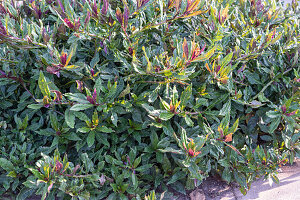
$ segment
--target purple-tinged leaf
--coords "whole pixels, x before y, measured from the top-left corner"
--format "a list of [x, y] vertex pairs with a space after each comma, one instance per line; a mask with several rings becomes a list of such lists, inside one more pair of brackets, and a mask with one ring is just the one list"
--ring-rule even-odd
[[103, 186], [106, 181], [105, 175], [102, 174], [99, 180], [100, 184]]
[[123, 15], [120, 9], [118, 7], [116, 10], [116, 16], [119, 23], [123, 26]]
[[78, 163], [74, 168], [72, 174], [75, 174], [76, 172], [80, 167], [80, 165]]
[[93, 94], [93, 96], [92, 97], [95, 103], [97, 102], [97, 92], [95, 87]]
[[43, 101], [42, 99], [44, 107], [49, 108], [47, 107], [51, 107], [50, 106], [49, 98], [47, 96], [44, 96]]
[[92, 11], [93, 9], [93, 16], [97, 18], [98, 18], [98, 9], [97, 5], [96, 0], [94, 0], [93, 6]]
[[53, 183], [51, 183], [48, 187], [47, 191], [48, 191], [49, 194], [53, 186]]
[[191, 60], [193, 60], [199, 56], [204, 50], [206, 46], [206, 43], [201, 50], [198, 46], [196, 49], [194, 49]]
[[237, 74], [241, 73], [242, 72], [243, 72], [246, 67], [246, 65], [244, 63], [241, 68], [238, 69]]
[[7, 33], [6, 29], [3, 25], [0, 19], [0, 33], [4, 35], [7, 35]]
[[0, 4], [0, 14], [5, 14], [3, 15], [7, 14], [7, 10], [1, 5], [3, 4]]
[[84, 26], [86, 27], [90, 20], [90, 16], [91, 16], [90, 12], [88, 10], [87, 15], [84, 22]]
[[128, 21], [130, 13], [127, 5], [125, 5], [123, 17], [124, 24], [123, 25], [125, 30], [126, 30], [128, 25]]
[[63, 164], [61, 162], [57, 161], [56, 160], [55, 171], [59, 173], [63, 168]]
[[95, 103], [93, 99], [89, 96], [87, 96], [87, 100], [92, 104], [95, 105]]
[[184, 40], [184, 41], [182, 45], [183, 51], [183, 58], [184, 56], [187, 60], [188, 59], [189, 53], [188, 45], [185, 37]]
[[101, 11], [102, 15], [106, 15], [108, 10], [109, 3], [108, 0], [103, 0], [103, 6]]
[[50, 39], [50, 37], [47, 33], [45, 28], [43, 28], [42, 33], [43, 41], [46, 43], [48, 43]]
[[287, 110], [285, 105], [284, 104], [281, 108], [282, 112], [285, 113], [286, 113], [286, 109]]
[[289, 117], [295, 115], [296, 113], [296, 109], [295, 111], [288, 113], [284, 114]]
[[68, 19], [66, 18], [65, 17], [64, 21], [68, 28], [73, 29], [75, 28], [74, 24]]
[[65, 10], [63, 5], [61, 1], [62, 0], [57, 0], [58, 3], [60, 7], [63, 12], [64, 14], [65, 12]]
[[104, 45], [104, 51], [106, 55], [107, 53], [107, 47], [108, 46]]
[[83, 82], [78, 80], [76, 80], [77, 85], [77, 89], [81, 92], [83, 91]]
[[60, 77], [60, 72], [61, 68], [54, 66], [48, 66], [46, 70], [47, 70], [48, 73], [54, 74], [58, 77]]
[[4, 71], [0, 70], [0, 74], [4, 76], [6, 76], [6, 73]]
[[96, 75], [95, 74], [94, 69], [91, 69], [90, 71], [92, 76]]
[[80, 23], [80, 18], [78, 18], [77, 22], [75, 19], [74, 23], [75, 21], [74, 25], [74, 28], [76, 31], [79, 30], [81, 24]]
[[54, 91], [55, 95], [54, 101], [57, 101], [55, 102], [60, 101], [62, 100], [62, 93], [61, 92], [56, 90], [52, 90], [53, 93]]
[[66, 63], [67, 59], [67, 54], [63, 52], [62, 53], [60, 57], [61, 63], [63, 65], [67, 64]]

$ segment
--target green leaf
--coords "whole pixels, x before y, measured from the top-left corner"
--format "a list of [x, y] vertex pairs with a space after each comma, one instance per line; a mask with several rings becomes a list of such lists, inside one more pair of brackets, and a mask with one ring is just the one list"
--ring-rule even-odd
[[266, 115], [271, 118], [277, 118], [281, 116], [281, 113], [277, 111], [275, 111], [271, 110], [267, 112]]
[[53, 129], [49, 128], [45, 129], [42, 129], [38, 131], [35, 132], [39, 134], [39, 135], [50, 136], [54, 135], [55, 133], [55, 131]]
[[103, 132], [106, 133], [110, 133], [114, 132], [114, 130], [105, 126], [100, 126], [102, 127], [97, 127], [97, 131]]
[[227, 65], [231, 60], [233, 56], [233, 52], [230, 53], [221, 60], [221, 65], [220, 63], [221, 67], [221, 68]]
[[82, 127], [76, 130], [83, 133], [86, 133], [90, 131], [91, 129], [88, 127]]
[[266, 104], [262, 104], [260, 101], [252, 100], [254, 101], [251, 101], [249, 105], [253, 108], [257, 108], [262, 106]]
[[119, 98], [121, 98], [127, 95], [128, 94], [130, 94], [130, 86], [131, 85], [127, 84], [126, 88], [120, 93]]
[[176, 191], [184, 195], [186, 195], [186, 191], [184, 186], [181, 182], [177, 182], [177, 183], [171, 185], [172, 188]]
[[246, 189], [248, 188], [247, 185], [246, 178], [244, 174], [234, 171], [234, 177], [238, 184], [242, 187]]
[[44, 105], [40, 104], [31, 104], [27, 106], [27, 107], [31, 109], [36, 109], [34, 110], [42, 108]]
[[152, 167], [153, 164], [148, 164], [144, 165], [135, 169], [136, 171], [140, 172], [144, 172]]
[[239, 119], [237, 119], [231, 128], [230, 127], [229, 133], [235, 133], [238, 127], [239, 123]]
[[135, 190], [138, 186], [138, 181], [137, 177], [135, 173], [132, 173], [132, 177], [131, 175], [132, 179], [133, 187]]
[[101, 134], [96, 134], [96, 137], [97, 141], [107, 146], [108, 147], [110, 147], [110, 145], [107, 139], [107, 135]]
[[179, 180], [184, 179], [186, 177], [186, 173], [182, 171], [177, 171], [172, 177], [169, 181], [168, 183], [167, 181], [167, 185], [174, 183]]
[[70, 109], [72, 111], [79, 111], [88, 109], [94, 106], [93, 104], [77, 104], [73, 105]]
[[192, 62], [205, 61], [209, 59], [214, 53], [217, 47], [218, 46], [214, 46], [214, 47], [209, 50], [209, 51], [204, 54], [203, 54], [192, 61]]
[[225, 167], [225, 168], [222, 173], [222, 179], [226, 181], [228, 183], [230, 183], [232, 175], [232, 171], [228, 168], [230, 167]]
[[77, 102], [83, 104], [89, 104], [89, 101], [85, 98], [87, 98], [84, 94], [80, 93], [67, 93], [63, 95], [69, 99], [69, 100]]
[[108, 91], [107, 98], [109, 99], [114, 97], [116, 93], [117, 89], [117, 82], [113, 82], [115, 83], [109, 88], [109, 93]]
[[117, 127], [118, 115], [116, 113], [112, 113], [111, 118], [112, 123]]
[[68, 108], [65, 112], [65, 121], [70, 128], [74, 128], [75, 122], [75, 117], [74, 112], [69, 109]]
[[90, 147], [94, 144], [95, 140], [95, 133], [96, 132], [92, 131], [88, 134], [87, 141], [88, 147]]
[[17, 175], [15, 171], [11, 171], [6, 175], [9, 177], [16, 178], [17, 176]]
[[48, 83], [46, 81], [42, 71], [40, 71], [40, 75], [38, 80], [38, 84], [41, 91], [44, 97], [45, 96], [46, 96], [50, 98], [50, 91], [48, 85]]
[[166, 111], [162, 111], [160, 114], [159, 118], [165, 121], [166, 121], [172, 118], [174, 115], [173, 113]]
[[21, 184], [25, 185], [27, 188], [35, 188], [37, 186], [35, 181], [29, 180], [30, 179], [27, 180]]
[[181, 106], [182, 106], [186, 107], [184, 106], [188, 103], [187, 102], [192, 95], [192, 84], [190, 84], [190, 85], [186, 87], [184, 91], [182, 93], [180, 98]]
[[[226, 113], [225, 117], [223, 118], [220, 124], [220, 127], [224, 128], [223, 129], [223, 130], [227, 128], [229, 124], [230, 120], [230, 113]], [[224, 134], [226, 134], [225, 132]]]
[[85, 113], [81, 112], [74, 112], [73, 114], [79, 119], [83, 121], [89, 121], [89, 119]]
[[60, 130], [59, 129], [59, 126], [56, 113], [50, 113], [50, 120], [52, 128], [56, 131]]
[[274, 119], [271, 123], [269, 127], [269, 133], [273, 133], [277, 128], [279, 125], [281, 121], [281, 117], [278, 117]]
[[192, 127], [193, 125], [194, 127], [194, 122], [192, 121], [190, 117], [187, 116], [184, 118], [187, 125]]
[[27, 197], [30, 197], [35, 191], [35, 189], [34, 189], [23, 187], [19, 193], [18, 194], [16, 198], [16, 200], [24, 200], [29, 198]]
[[161, 98], [160, 97], [161, 102], [165, 109], [165, 110], [169, 111], [170, 109], [170, 105], [165, 101]]
[[77, 136], [77, 134], [73, 132], [69, 133], [63, 136], [69, 140], [76, 141], [82, 140], [81, 139], [81, 138]]
[[226, 99], [229, 95], [230, 94], [223, 94], [225, 95], [221, 95], [215, 98], [207, 108], [206, 110], [209, 110], [215, 106], [215, 105], [220, 103]]
[[38, 170], [31, 168], [28, 169], [33, 173], [35, 177], [41, 180], [43, 180], [43, 177], [44, 179], [42, 172], [41, 174]]
[[259, 93], [258, 98], [260, 102], [269, 102], [269, 100], [265, 97], [264, 93]]
[[194, 178], [199, 179], [197, 180], [202, 180], [203, 178], [203, 174], [202, 176], [199, 172], [199, 167], [193, 162], [188, 168], [189, 172], [190, 170], [190, 175]]
[[230, 113], [231, 109], [231, 101], [229, 98], [229, 101], [223, 105], [222, 109], [220, 110], [219, 115], [224, 116], [228, 113]]
[[8, 160], [4, 158], [0, 158], [0, 167], [7, 171], [11, 171], [15, 169], [15, 168], [11, 161]]
[[136, 167], [140, 164], [141, 160], [141, 156], [137, 157], [139, 158], [136, 158], [133, 164], [133, 167], [136, 168], [138, 168]]
[[200, 98], [196, 100], [196, 105], [194, 106], [195, 108], [196, 109], [200, 107], [201, 106], [208, 106], [209, 104], [207, 99], [203, 98]]

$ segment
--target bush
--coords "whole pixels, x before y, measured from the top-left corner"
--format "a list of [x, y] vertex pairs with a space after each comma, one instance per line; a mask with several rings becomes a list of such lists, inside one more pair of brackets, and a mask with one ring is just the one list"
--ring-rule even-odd
[[[292, 163], [295, 156], [299, 156], [299, 81], [300, 10], [296, 1], [286, 7], [275, 1], [246, 0], [234, 1], [190, 0], [124, 0], [120, 1], [60, 0], [24, 1], [15, 6], [8, 0], [0, 3], [0, 55], [1, 59], [0, 84], [0, 128], [1, 157], [0, 163], [1, 181], [0, 195], [18, 195], [17, 199], [23, 199], [35, 193], [49, 199], [57, 197], [79, 199], [140, 199], [154, 189], [159, 193], [171, 188], [181, 193], [196, 187], [209, 175], [217, 175], [229, 183], [237, 181], [242, 192], [246, 193], [254, 179], [263, 176], [277, 182], [276, 169], [288, 160]], [[153, 198], [154, 192], [146, 198]]]

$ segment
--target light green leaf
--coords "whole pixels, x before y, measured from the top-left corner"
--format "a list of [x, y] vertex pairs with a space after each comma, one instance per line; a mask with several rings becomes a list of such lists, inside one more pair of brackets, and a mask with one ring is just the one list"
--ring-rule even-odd
[[72, 111], [79, 111], [88, 109], [94, 106], [93, 104], [77, 104], [73, 105], [70, 109]]
[[230, 113], [231, 107], [231, 101], [229, 98], [229, 101], [223, 105], [222, 109], [220, 110], [219, 115], [224, 116], [228, 113]]
[[112, 123], [117, 127], [118, 115], [116, 113], [112, 113], [111, 118]]
[[138, 181], [137, 177], [135, 173], [132, 173], [132, 181], [134, 189], [136, 189], [138, 185]]
[[180, 98], [181, 106], [183, 107], [184, 105], [184, 108], [186, 104], [189, 99], [192, 95], [192, 84], [190, 84], [190, 85], [186, 87], [184, 91], [182, 93]]
[[172, 118], [174, 115], [173, 113], [167, 111], [165, 112], [164, 110], [162, 113], [161, 111], [159, 118], [165, 121], [166, 121]]
[[184, 118], [187, 125], [192, 127], [193, 125], [194, 127], [194, 123], [189, 116], [187, 116]]
[[281, 116], [281, 113], [277, 111], [271, 110], [267, 112], [266, 115], [271, 118], [277, 118]]
[[239, 121], [239, 119], [237, 119], [231, 128], [230, 127], [229, 133], [235, 133], [238, 127]]
[[214, 47], [204, 54], [198, 57], [191, 62], [205, 61], [209, 59], [214, 53], [216, 49], [217, 46], [214, 46]]
[[31, 104], [27, 106], [27, 107], [31, 109], [36, 109], [34, 110], [42, 108], [44, 106], [41, 104]]
[[221, 67], [221, 68], [227, 65], [231, 60], [233, 56], [233, 52], [230, 53], [221, 60], [221, 65], [220, 63]]
[[38, 84], [41, 91], [44, 97], [45, 96], [46, 96], [50, 98], [50, 91], [48, 85], [48, 83], [46, 81], [42, 71], [40, 71], [40, 75], [38, 80]]

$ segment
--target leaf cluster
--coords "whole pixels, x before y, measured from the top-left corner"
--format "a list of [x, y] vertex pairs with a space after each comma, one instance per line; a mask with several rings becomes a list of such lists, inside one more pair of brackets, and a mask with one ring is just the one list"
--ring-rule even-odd
[[160, 193], [171, 189], [183, 194], [201, 184], [208, 175], [218, 175], [228, 182], [238, 182], [241, 192], [245, 194], [254, 180], [261, 176], [277, 182], [276, 171], [280, 166], [300, 155], [299, 140], [300, 58], [300, 7], [296, 1], [285, 6], [276, 1], [245, 0], [235, 1], [189, 0], [124, 0], [120, 1], [98, 0], [43, 0], [37, 1], [27, 0], [17, 4], [4, 0], [0, 5], [0, 194], [17, 195], [17, 199], [24, 199], [34, 194], [41, 195], [43, 199], [54, 199], [58, 197], [65, 199], [155, 199], [155, 192]]

